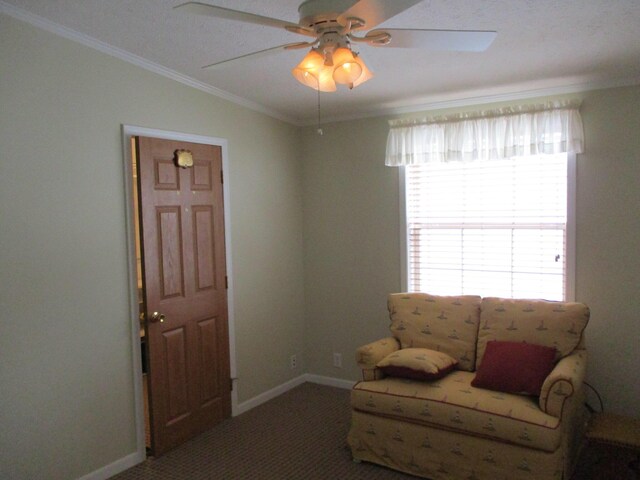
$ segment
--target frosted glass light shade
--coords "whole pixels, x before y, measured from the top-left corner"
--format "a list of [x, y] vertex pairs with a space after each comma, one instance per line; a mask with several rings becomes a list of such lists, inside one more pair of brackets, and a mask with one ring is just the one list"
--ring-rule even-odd
[[324, 55], [316, 49], [312, 48], [305, 56], [297, 67], [302, 69], [311, 71], [313, 73], [317, 73], [323, 68], [325, 61]]
[[356, 87], [372, 78], [374, 75], [368, 68], [358, 55], [355, 55], [355, 62], [362, 67], [362, 74], [357, 80], [353, 82], [353, 87]]
[[304, 68], [297, 67], [292, 70], [292, 75], [301, 83], [306, 86], [313, 88], [317, 88], [318, 81], [317, 77], [309, 71], [302, 69]]
[[324, 57], [317, 49], [312, 49], [292, 71], [292, 75], [302, 84], [316, 90], [327, 92], [335, 91], [336, 87], [335, 83], [331, 77], [331, 69], [324, 65]]
[[319, 90], [323, 92], [333, 92], [337, 90], [336, 85], [332, 77], [332, 68], [328, 67], [321, 69], [319, 73], [312, 73], [311, 71], [305, 70], [299, 67], [295, 67], [292, 71], [293, 76], [302, 84], [315, 90]]
[[332, 92], [336, 91], [336, 84], [334, 80], [332, 75], [333, 71], [333, 67], [327, 67], [325, 66], [320, 73], [319, 78], [319, 90], [323, 92]]
[[337, 83], [351, 85], [355, 83], [362, 74], [363, 70], [362, 65], [357, 62], [351, 50], [344, 47], [339, 47], [333, 54], [333, 63], [334, 65], [333, 78]]

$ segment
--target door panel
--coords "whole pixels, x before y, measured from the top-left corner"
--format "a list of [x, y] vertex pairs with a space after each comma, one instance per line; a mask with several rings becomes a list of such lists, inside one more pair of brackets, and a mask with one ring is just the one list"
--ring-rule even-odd
[[202, 376], [201, 404], [206, 404], [215, 401], [220, 395], [219, 387], [220, 385], [217, 365], [218, 364], [216, 353], [219, 349], [218, 345], [219, 341], [218, 334], [217, 318], [200, 321], [198, 324], [199, 330], [199, 348], [200, 362], [204, 365], [212, 365], [212, 374]]
[[213, 174], [212, 167], [210, 163], [198, 161], [194, 161], [194, 164], [191, 177], [192, 186], [191, 187], [192, 190], [211, 190], [213, 181]]
[[[220, 147], [141, 137], [136, 137], [140, 202], [141, 234], [143, 250], [143, 280], [147, 323], [146, 328], [148, 351], [152, 452], [157, 456], [214, 425], [231, 414], [226, 277], [222, 183], [221, 176], [222, 163]], [[176, 150], [190, 150], [193, 156], [193, 167], [180, 169], [173, 161]], [[152, 321], [153, 312], [158, 312], [156, 321]]]
[[179, 171], [171, 157], [165, 158], [155, 157], [153, 158], [154, 166], [154, 178], [155, 180], [154, 189], [159, 190], [167, 190], [180, 191], [180, 178]]
[[168, 403], [167, 423], [170, 424], [178, 420], [189, 412], [187, 386], [188, 386], [186, 350], [187, 351], [185, 328], [179, 328], [167, 332], [163, 332], [164, 346], [164, 351], [160, 353], [164, 355], [164, 371], [163, 373], [166, 377], [168, 386], [166, 396]]
[[161, 298], [166, 299], [177, 296], [182, 296], [184, 291], [183, 284], [183, 271], [182, 252], [183, 254], [182, 242], [183, 234], [182, 230], [181, 211], [179, 206], [173, 207], [156, 207], [157, 217], [156, 223], [159, 227], [158, 238], [160, 245], [158, 249], [159, 257], [157, 260], [160, 267], [159, 276], [159, 283], [162, 288]]
[[196, 288], [198, 292], [216, 288], [215, 281], [215, 261], [214, 254], [215, 250], [214, 239], [214, 225], [213, 210], [210, 206], [202, 205], [193, 207], [193, 222], [195, 233], [194, 251], [195, 259], [194, 263], [196, 270], [195, 274]]

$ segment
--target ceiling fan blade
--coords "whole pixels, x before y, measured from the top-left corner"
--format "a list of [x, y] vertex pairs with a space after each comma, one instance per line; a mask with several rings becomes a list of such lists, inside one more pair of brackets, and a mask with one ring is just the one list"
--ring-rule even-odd
[[254, 52], [225, 60], [201, 67], [204, 69], [215, 69], [219, 67], [227, 66], [231, 62], [241, 61], [250, 59], [252, 60], [256, 58], [267, 56], [278, 52], [282, 50], [302, 48], [313, 45], [312, 43], [306, 42], [293, 43], [285, 44]]
[[[298, 33], [307, 34], [305, 30], [300, 25], [282, 20], [230, 9], [207, 4], [199, 2], [188, 2], [174, 7], [174, 9], [194, 14], [245, 22], [260, 25], [284, 29]], [[314, 37], [315, 35], [312, 31], [308, 33]]]
[[480, 52], [486, 50], [491, 44], [497, 35], [496, 31], [478, 31], [444, 30], [400, 29], [379, 29], [368, 32], [364, 38], [373, 37], [382, 33], [387, 33], [391, 35], [391, 39], [388, 44], [383, 45], [372, 43], [373, 46], [380, 46], [398, 48], [415, 48], [426, 49], [434, 51], [459, 51]]
[[422, 2], [422, 0], [395, 0], [391, 1], [379, 0], [360, 0], [339, 16], [338, 21], [341, 25], [346, 25], [348, 19], [353, 17], [361, 19], [365, 21], [365, 26], [361, 28], [370, 29], [417, 4]]

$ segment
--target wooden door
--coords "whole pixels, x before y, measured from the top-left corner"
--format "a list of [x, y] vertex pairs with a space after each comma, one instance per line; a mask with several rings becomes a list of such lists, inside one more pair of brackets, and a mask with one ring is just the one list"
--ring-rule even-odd
[[[231, 396], [223, 208], [221, 147], [142, 137], [136, 137], [144, 293], [148, 352], [151, 441], [152, 454], [157, 456], [231, 416]], [[193, 166], [186, 168], [178, 167], [175, 160], [178, 149], [192, 152]]]

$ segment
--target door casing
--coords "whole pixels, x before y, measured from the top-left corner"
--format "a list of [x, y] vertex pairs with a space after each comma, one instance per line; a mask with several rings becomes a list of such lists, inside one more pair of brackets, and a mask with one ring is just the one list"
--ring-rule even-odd
[[233, 276], [231, 246], [231, 227], [230, 190], [228, 170], [228, 152], [226, 139], [127, 125], [122, 125], [125, 192], [125, 208], [129, 289], [129, 307], [133, 353], [133, 375], [135, 411], [136, 441], [136, 463], [142, 462], [146, 457], [142, 376], [141, 361], [141, 349], [139, 333], [139, 323], [136, 252], [135, 243], [132, 154], [131, 149], [131, 137], [142, 136], [220, 146], [222, 151], [222, 167], [225, 175], [223, 189], [225, 238], [226, 250], [225, 254], [228, 283], [227, 291], [230, 369], [233, 386], [231, 393], [232, 416], [238, 415], [238, 400], [236, 384], [236, 369], [234, 313]]

